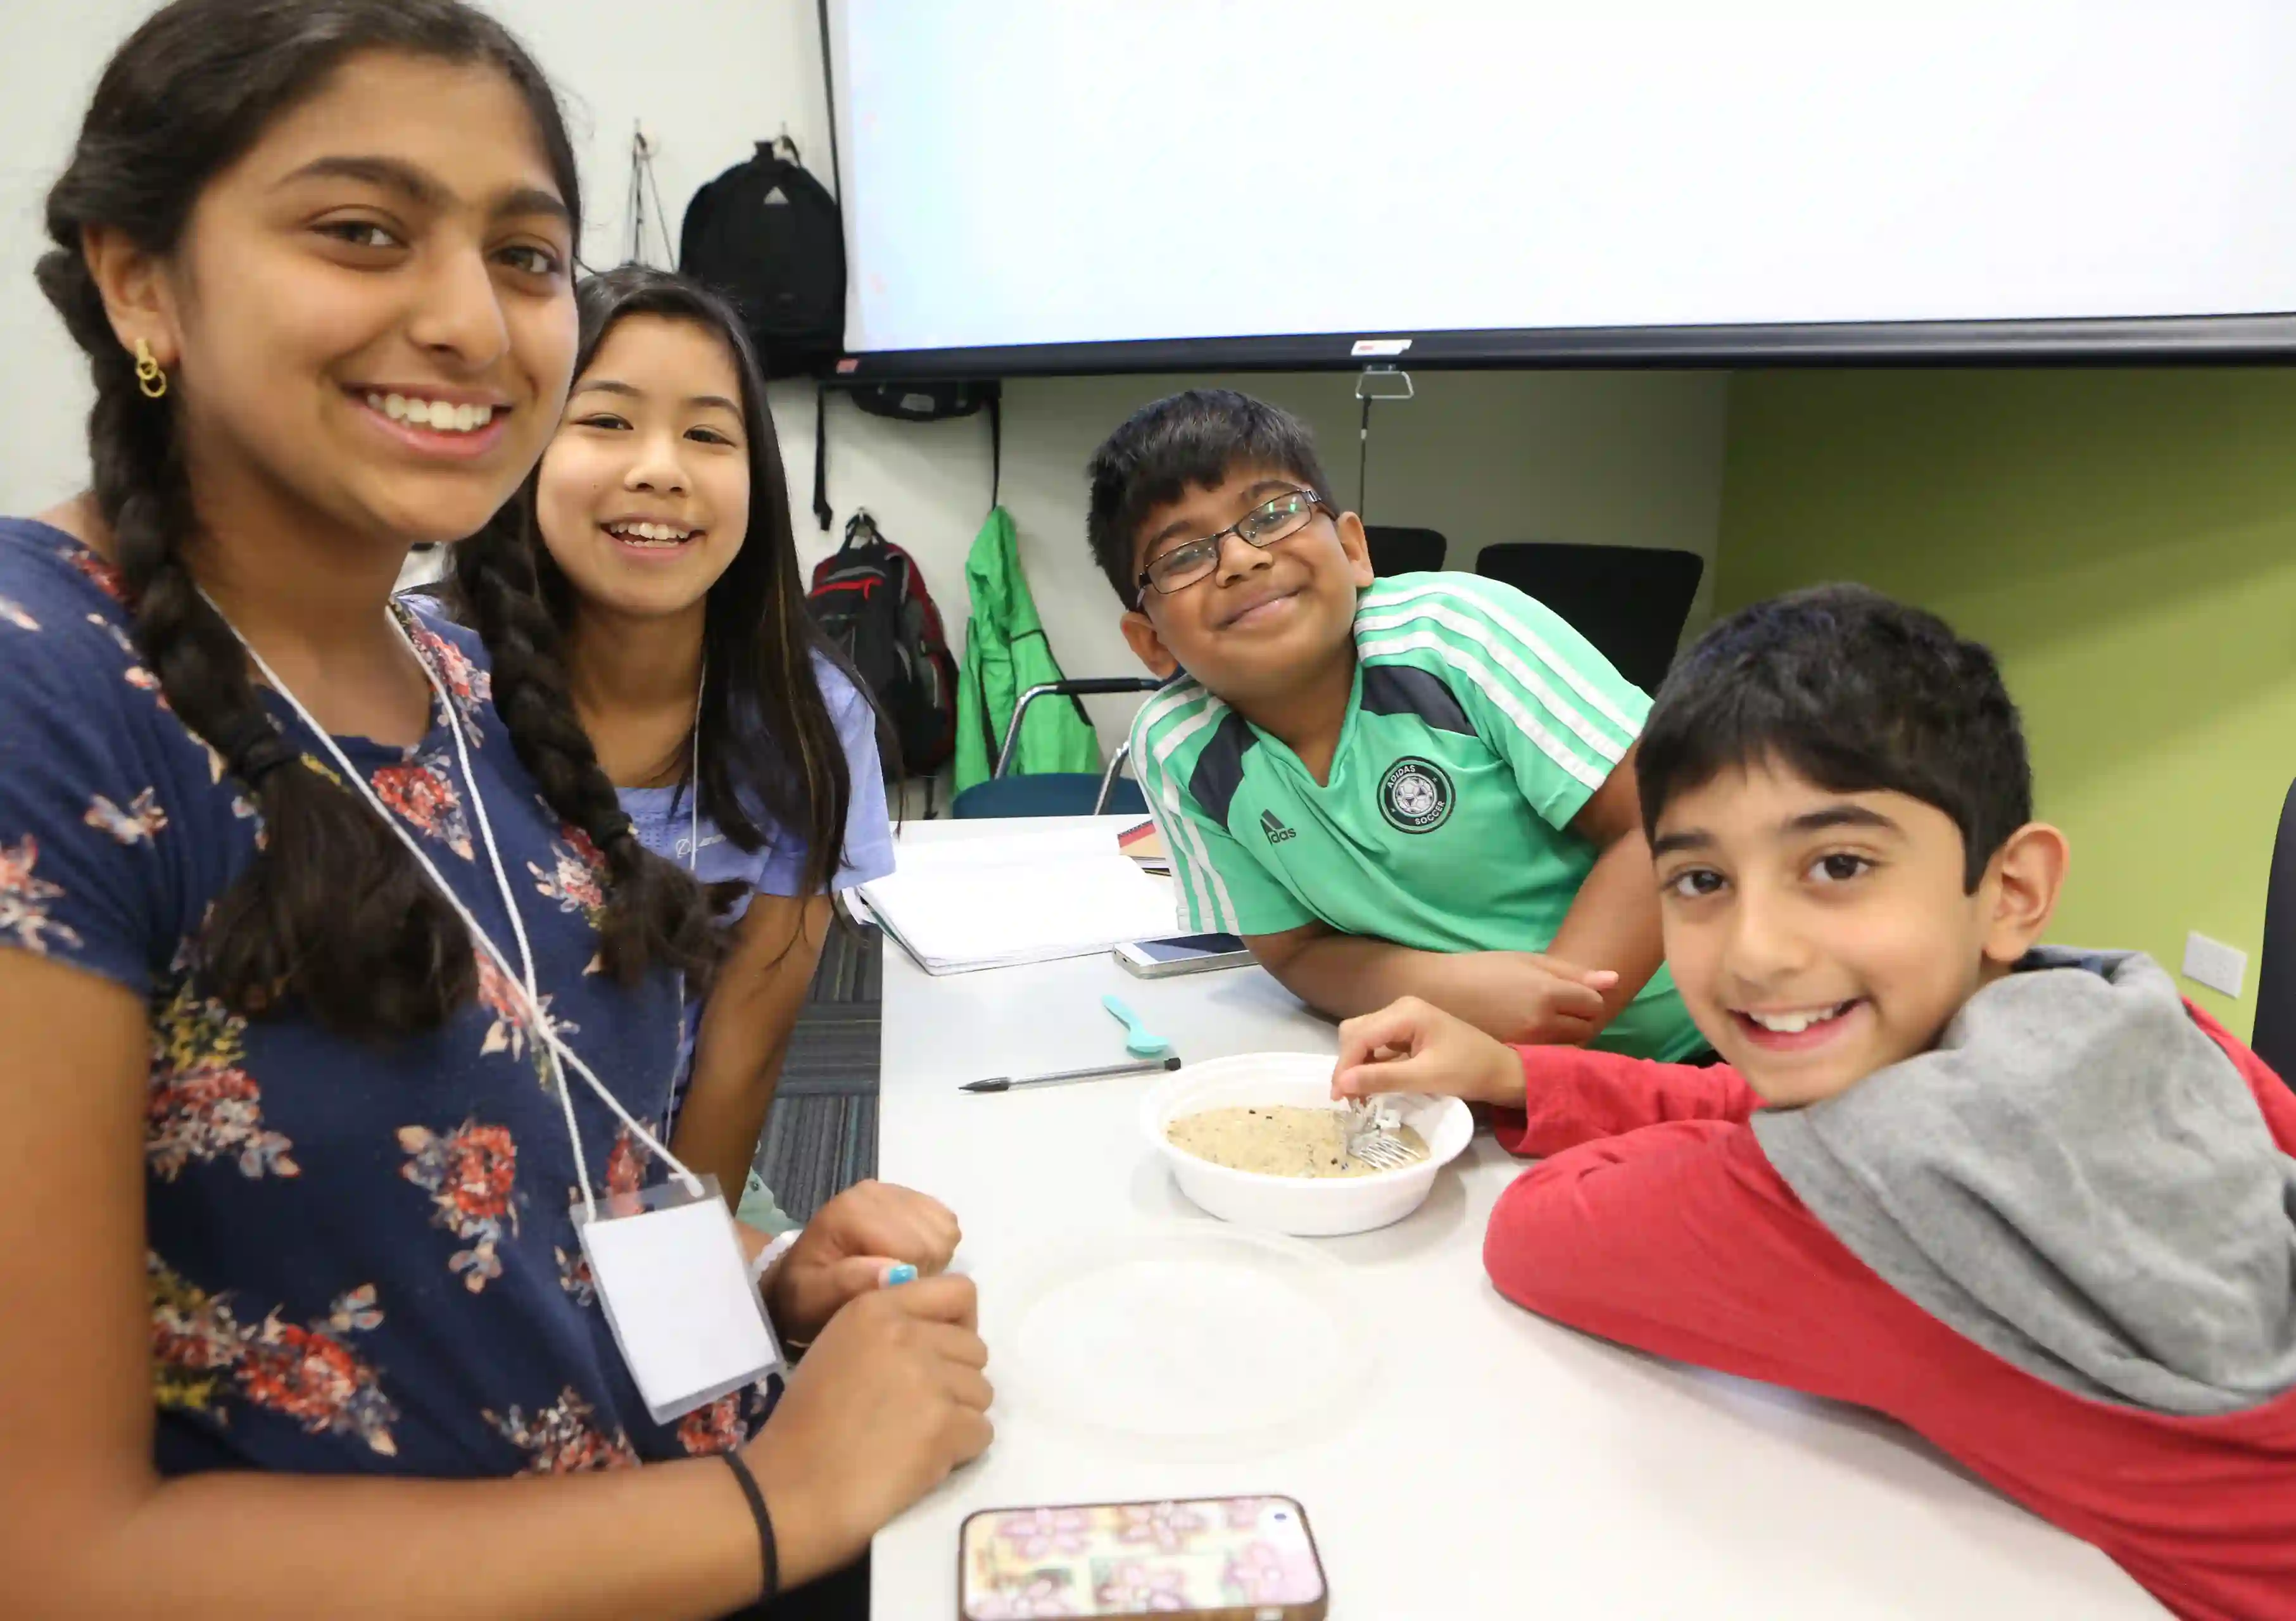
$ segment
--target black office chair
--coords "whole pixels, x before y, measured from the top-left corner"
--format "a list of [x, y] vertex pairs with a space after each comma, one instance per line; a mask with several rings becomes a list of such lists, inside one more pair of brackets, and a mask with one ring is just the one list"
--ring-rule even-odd
[[2257, 1002], [2251, 1048], [2280, 1077], [2296, 1089], [2296, 786], [2292, 786], [2282, 810], [2267, 882], [2264, 930], [2256, 983]]
[[1448, 544], [1443, 533], [1426, 528], [1365, 525], [1365, 528], [1371, 561], [1376, 577], [1384, 577], [1407, 573], [1437, 571], [1443, 568]]
[[1639, 689], [1654, 694], [1670, 666], [1702, 573], [1704, 561], [1695, 553], [1675, 550], [1552, 543], [1504, 543], [1485, 546], [1476, 561], [1477, 572], [1521, 589], [1568, 621]]

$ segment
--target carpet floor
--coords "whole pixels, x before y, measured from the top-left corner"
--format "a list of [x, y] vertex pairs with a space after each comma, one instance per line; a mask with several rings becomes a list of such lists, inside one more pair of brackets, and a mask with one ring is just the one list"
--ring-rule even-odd
[[875, 1175], [882, 1007], [882, 968], [878, 930], [840, 924], [831, 931], [807, 1002], [794, 1029], [755, 1167], [790, 1216], [803, 1223], [837, 1191]]

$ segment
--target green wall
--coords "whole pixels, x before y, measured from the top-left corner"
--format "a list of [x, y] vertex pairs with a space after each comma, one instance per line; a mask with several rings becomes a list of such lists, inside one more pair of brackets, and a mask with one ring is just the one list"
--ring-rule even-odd
[[2074, 864], [2052, 937], [2070, 944], [2144, 948], [2176, 970], [2190, 928], [2247, 951], [2250, 970], [2239, 1003], [2186, 983], [2185, 991], [2244, 1036], [2251, 1023], [2266, 878], [2280, 805], [2296, 772], [2296, 371], [2144, 371], [1747, 373], [1733, 380], [1717, 603], [1723, 611], [1804, 584], [1853, 578], [1930, 608], [1997, 651], [2024, 716], [2034, 759], [2038, 815], [2067, 830]]

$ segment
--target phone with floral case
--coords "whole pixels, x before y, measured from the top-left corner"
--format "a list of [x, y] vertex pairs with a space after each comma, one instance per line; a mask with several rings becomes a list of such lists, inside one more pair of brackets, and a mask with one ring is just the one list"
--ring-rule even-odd
[[1324, 1621], [1327, 1612], [1326, 1583], [1305, 1512], [1296, 1500], [1281, 1496], [1237, 1497], [981, 1510], [967, 1518], [960, 1532], [959, 1621], [1009, 1621], [1046, 1617], [1100, 1617], [1152, 1614], [1176, 1621]]

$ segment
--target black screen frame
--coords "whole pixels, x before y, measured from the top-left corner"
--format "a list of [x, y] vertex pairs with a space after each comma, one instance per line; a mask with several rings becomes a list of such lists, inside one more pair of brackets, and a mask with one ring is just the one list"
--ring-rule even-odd
[[[2267, 314], [2064, 319], [1387, 331], [1098, 341], [849, 353], [835, 365], [836, 377], [858, 382], [1185, 373], [1350, 372], [1383, 364], [1403, 370], [1740, 369], [1897, 366], [2272, 365], [2296, 363], [2296, 311]], [[841, 173], [829, 0], [816, 0], [834, 186], [841, 214], [847, 201]], [[1357, 352], [1365, 340], [1380, 344], [1377, 353]]]
[[[1527, 369], [1747, 369], [1821, 366], [2005, 366], [2284, 364], [2296, 361], [2296, 315], [2079, 320], [1542, 329], [1236, 337], [870, 352], [849, 355], [838, 364], [838, 376], [864, 381], [1210, 372], [1349, 372], [1382, 364], [1407, 371]], [[1400, 353], [1355, 354], [1357, 340], [1407, 338], [1411, 344]]]

